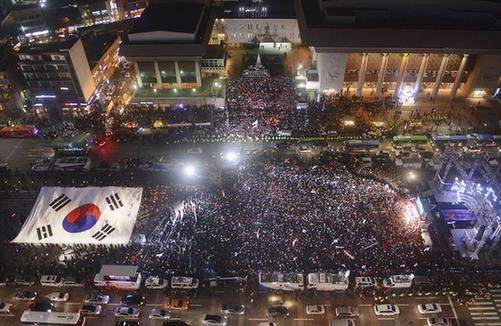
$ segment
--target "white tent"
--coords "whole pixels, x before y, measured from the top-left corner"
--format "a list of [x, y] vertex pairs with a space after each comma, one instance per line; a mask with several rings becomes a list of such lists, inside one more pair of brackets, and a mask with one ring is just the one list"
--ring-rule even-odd
[[12, 242], [17, 243], [24, 243], [81, 244], [128, 244], [136, 221], [142, 195], [142, 188], [110, 187], [91, 187], [77, 188], [55, 187], [43, 187], [39, 193], [38, 198], [20, 232]]

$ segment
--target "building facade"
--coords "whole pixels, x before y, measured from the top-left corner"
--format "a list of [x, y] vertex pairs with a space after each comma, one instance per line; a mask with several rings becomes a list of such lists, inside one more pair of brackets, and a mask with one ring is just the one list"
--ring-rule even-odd
[[27, 86], [31, 93], [32, 100], [35, 106], [35, 104], [60, 108], [70, 108], [75, 107], [86, 108], [90, 103], [94, 94], [96, 87], [89, 65], [81, 39], [74, 38], [63, 42], [58, 42], [29, 47], [21, 48], [18, 54], [19, 62], [19, 67], [24, 77]]
[[294, 0], [303, 45], [311, 46], [320, 77], [320, 88], [324, 91], [343, 92], [360, 96], [393, 96], [404, 99], [413, 99], [418, 96], [426, 96], [434, 100], [439, 96], [451, 99], [458, 97], [480, 97], [492, 94], [498, 84], [501, 73], [501, 44], [497, 41], [501, 36], [501, 5], [493, 2], [464, 0], [459, 2], [448, 0], [441, 1], [427, 0], [416, 6], [404, 0], [400, 4], [384, 0], [376, 3], [368, 1], [316, 1]]

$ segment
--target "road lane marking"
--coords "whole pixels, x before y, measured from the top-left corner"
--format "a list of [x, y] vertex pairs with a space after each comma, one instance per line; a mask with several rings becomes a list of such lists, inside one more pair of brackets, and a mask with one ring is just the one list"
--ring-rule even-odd
[[474, 320], [500, 320], [498, 316], [475, 316], [471, 318]]
[[451, 299], [449, 295], [447, 295], [448, 301], [451, 306], [451, 307], [455, 320], [459, 320], [456, 310]]
[[311, 318], [296, 318], [292, 320], [296, 321], [312, 321], [315, 319]]
[[475, 315], [497, 315], [497, 312], [470, 312], [470, 315], [474, 316]]
[[497, 323], [499, 322], [484, 322], [480, 323], [476, 322], [475, 325], [476, 326], [501, 326], [501, 322]]
[[485, 302], [476, 302], [469, 304], [472, 305], [492, 305], [492, 302], [487, 302], [483, 301]]
[[195, 303], [191, 303], [190, 306], [195, 307], [202, 307], [203, 305], [204, 304]]
[[482, 306], [480, 307], [468, 307], [469, 310], [495, 310], [495, 307], [491, 306], [493, 307]]
[[248, 318], [249, 321], [267, 321], [270, 319], [266, 318]]
[[5, 162], [8, 162], [11, 157], [17, 150], [20, 146], [24, 140], [25, 139], [20, 139], [19, 143], [18, 141], [17, 143], [12, 149], [9, 153], [4, 159]]

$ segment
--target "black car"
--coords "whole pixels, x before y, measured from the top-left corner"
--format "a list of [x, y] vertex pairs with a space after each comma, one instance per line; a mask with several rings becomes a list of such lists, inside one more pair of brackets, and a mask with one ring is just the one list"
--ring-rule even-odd
[[285, 317], [289, 316], [289, 312], [287, 308], [283, 306], [271, 306], [273, 307], [269, 307], [267, 311], [267, 316], [270, 317]]
[[188, 324], [186, 322], [178, 320], [174, 320], [170, 321], [165, 321], [163, 324], [163, 326], [188, 326]]
[[40, 302], [34, 302], [29, 305], [29, 310], [32, 311], [47, 312], [51, 312], [55, 310], [55, 306], [53, 303], [49, 302], [42, 302], [38, 301]]
[[121, 298], [121, 302], [122, 304], [131, 305], [143, 305], [145, 302], [145, 297], [138, 294], [127, 294]]

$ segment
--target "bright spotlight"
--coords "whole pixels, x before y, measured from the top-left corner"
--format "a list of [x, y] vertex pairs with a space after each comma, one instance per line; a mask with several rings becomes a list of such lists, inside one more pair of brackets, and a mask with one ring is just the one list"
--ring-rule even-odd
[[415, 180], [417, 177], [417, 175], [412, 171], [410, 171], [407, 176], [409, 181]]
[[236, 162], [238, 159], [238, 153], [237, 153], [233, 151], [228, 151], [224, 156], [225, 159], [230, 162]]
[[196, 171], [195, 167], [191, 165], [188, 165], [184, 167], [184, 171], [185, 175], [189, 177], [193, 177], [195, 175]]

